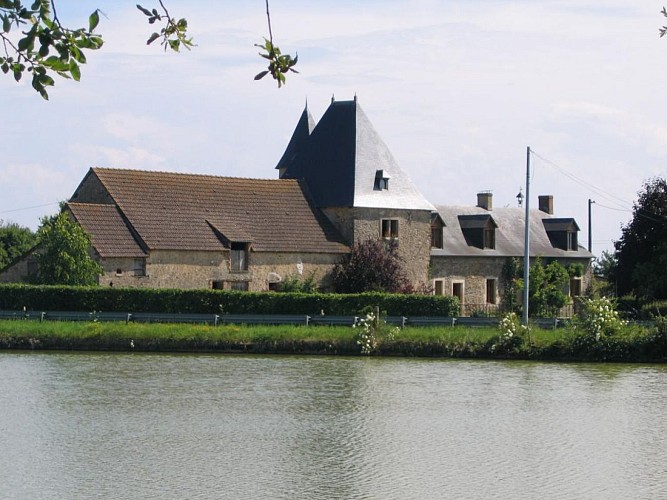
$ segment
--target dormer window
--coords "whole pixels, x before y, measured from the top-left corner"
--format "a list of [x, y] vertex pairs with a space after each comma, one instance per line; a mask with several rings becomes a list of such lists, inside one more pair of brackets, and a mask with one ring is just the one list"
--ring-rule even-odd
[[389, 179], [392, 177], [385, 171], [380, 169], [376, 171], [374, 187], [374, 190], [388, 190]]
[[573, 218], [544, 218], [543, 224], [549, 239], [553, 247], [567, 251], [578, 251], [578, 234], [579, 228]]
[[436, 248], [440, 249], [444, 248], [443, 233], [443, 229], [445, 225], [443, 220], [437, 212], [433, 212], [431, 215], [431, 248]]
[[481, 249], [495, 249], [495, 231], [498, 226], [490, 215], [486, 214], [478, 215], [459, 215], [458, 217], [460, 226], [467, 244]]
[[240, 272], [248, 270], [248, 244], [241, 242], [232, 242], [230, 246], [230, 264], [232, 272]]

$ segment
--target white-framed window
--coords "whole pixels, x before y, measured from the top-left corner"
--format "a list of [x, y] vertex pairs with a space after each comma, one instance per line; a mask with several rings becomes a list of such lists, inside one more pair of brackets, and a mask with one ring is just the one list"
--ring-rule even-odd
[[569, 293], [570, 297], [578, 297], [582, 295], [582, 280], [580, 277], [570, 278]]
[[396, 219], [381, 219], [381, 237], [385, 239], [397, 239], [399, 236], [399, 221]]
[[438, 279], [434, 280], [434, 295], [445, 295], [445, 281], [441, 279]]

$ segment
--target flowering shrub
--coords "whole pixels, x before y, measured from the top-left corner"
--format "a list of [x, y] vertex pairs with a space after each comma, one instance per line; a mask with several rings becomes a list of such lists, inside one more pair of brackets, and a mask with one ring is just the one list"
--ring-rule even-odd
[[369, 355], [376, 351], [380, 344], [384, 340], [391, 341], [395, 339], [395, 335], [400, 329], [397, 327], [390, 327], [385, 321], [377, 320], [375, 314], [371, 312], [364, 318], [357, 318], [352, 328], [359, 328], [359, 332], [357, 336], [357, 342], [361, 347], [361, 354]]
[[594, 337], [597, 342], [601, 337], [613, 335], [619, 331], [623, 326], [627, 325], [627, 321], [621, 320], [617, 311], [616, 312], [615, 304], [612, 300], [606, 297], [602, 297], [597, 299], [588, 299], [584, 300], [584, 311], [583, 326], [587, 333]]
[[528, 333], [528, 327], [524, 325], [521, 325], [520, 321], [515, 312], [511, 312], [503, 316], [499, 325], [500, 333], [497, 343], [493, 344], [491, 347], [492, 352], [500, 349], [507, 350], [520, 346], [523, 342], [523, 335]]

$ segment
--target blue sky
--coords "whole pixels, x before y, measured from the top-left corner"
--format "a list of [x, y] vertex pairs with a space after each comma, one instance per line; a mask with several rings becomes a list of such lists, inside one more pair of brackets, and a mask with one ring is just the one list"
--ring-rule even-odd
[[593, 198], [594, 254], [610, 247], [631, 215], [632, 203], [645, 178], [667, 175], [667, 63], [667, 39], [658, 38], [658, 28], [667, 22], [660, 14], [661, 3], [647, 0], [439, 1], [271, 1], [275, 42], [286, 52], [299, 52], [299, 75], [293, 75], [281, 90], [267, 79], [254, 83], [253, 76], [263, 68], [254, 46], [267, 32], [263, 1], [166, 1], [173, 15], [187, 17], [197, 48], [181, 54], [165, 53], [157, 46], [146, 47], [145, 40], [152, 31], [132, 2], [86, 2], [62, 0], [57, 3], [62, 22], [83, 26], [95, 5], [105, 13], [98, 29], [107, 41], [101, 51], [89, 54], [80, 83], [59, 80], [46, 103], [25, 83], [17, 84], [10, 78], [0, 78], [3, 160], [0, 164], [0, 218], [36, 228], [40, 217], [57, 211], [57, 202], [68, 198], [91, 166], [99, 166], [270, 178], [306, 101], [317, 121], [334, 95], [341, 101], [355, 95], [398, 162], [432, 204], [473, 205], [479, 190], [493, 190], [495, 206], [514, 206], [519, 188], [524, 185], [526, 146], [535, 150], [531, 205], [536, 206], [537, 194], [553, 194], [557, 216], [575, 216], [582, 230], [580, 242], [587, 243], [587, 199]]

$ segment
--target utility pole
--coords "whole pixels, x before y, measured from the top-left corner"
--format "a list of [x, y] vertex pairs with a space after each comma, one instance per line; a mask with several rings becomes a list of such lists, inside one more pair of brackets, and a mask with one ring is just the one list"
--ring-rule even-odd
[[530, 224], [529, 216], [530, 202], [530, 147], [527, 147], [526, 176], [525, 214], [524, 254], [524, 260], [523, 279], [524, 283], [523, 290], [523, 305], [522, 324], [528, 326], [529, 308], [529, 278], [530, 256], [529, 232]]
[[591, 254], [592, 252], [592, 213], [591, 206], [596, 202], [588, 198], [588, 250]]

